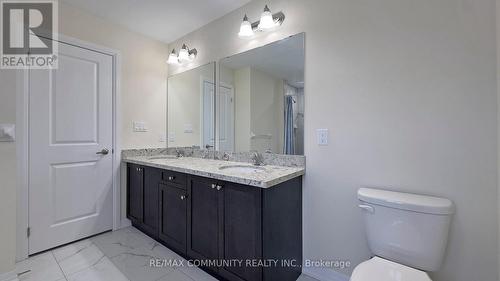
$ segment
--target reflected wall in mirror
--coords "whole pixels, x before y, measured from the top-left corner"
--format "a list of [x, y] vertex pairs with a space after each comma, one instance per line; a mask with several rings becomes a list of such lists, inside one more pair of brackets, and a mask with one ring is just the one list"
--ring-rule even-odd
[[305, 34], [301, 33], [271, 44], [220, 60], [219, 69], [219, 89], [216, 100], [218, 117], [218, 149], [222, 151], [241, 152], [255, 151], [281, 154], [304, 155], [304, 69], [305, 59], [304, 40]]
[[214, 113], [215, 73], [215, 63], [211, 63], [200, 67], [168, 77], [168, 147], [196, 147], [206, 149], [213, 149], [214, 145], [215, 125]]

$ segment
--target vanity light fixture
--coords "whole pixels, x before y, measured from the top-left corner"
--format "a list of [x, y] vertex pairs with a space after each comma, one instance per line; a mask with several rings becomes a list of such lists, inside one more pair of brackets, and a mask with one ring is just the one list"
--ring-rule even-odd
[[241, 23], [240, 30], [238, 35], [241, 37], [249, 37], [254, 35], [254, 31], [253, 30], [252, 25], [249, 21], [247, 16], [246, 13], [243, 19], [243, 22]]
[[271, 29], [276, 26], [276, 23], [274, 21], [273, 16], [268, 6], [266, 5], [262, 14], [261, 13], [260, 23], [258, 24], [258, 28], [261, 30], [265, 31]]
[[168, 58], [167, 63], [170, 64], [179, 64], [179, 63], [178, 54], [177, 56], [176, 51], [177, 50], [173, 49]]
[[173, 65], [177, 64], [177, 65], [191, 62], [195, 59], [197, 55], [197, 51], [195, 48], [191, 49], [189, 49], [187, 45], [183, 44], [178, 54], [177, 55], [175, 49], [173, 49], [167, 61], [168, 64], [173, 64]]
[[284, 12], [280, 12], [272, 14], [267, 4], [266, 5], [259, 21], [252, 23], [249, 22], [247, 15], [244, 16], [243, 21], [240, 26], [240, 31], [238, 35], [241, 37], [249, 37], [253, 36], [256, 31], [262, 32], [269, 31], [278, 26], [282, 25], [285, 18]]

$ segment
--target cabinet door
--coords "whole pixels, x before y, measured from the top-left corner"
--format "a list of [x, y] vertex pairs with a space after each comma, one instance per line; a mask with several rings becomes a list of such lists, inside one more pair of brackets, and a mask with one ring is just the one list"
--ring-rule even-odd
[[144, 189], [143, 198], [144, 196], [143, 205], [143, 217], [142, 230], [146, 232], [149, 235], [157, 238], [158, 234], [159, 208], [158, 191], [159, 187], [162, 177], [162, 171], [158, 169], [149, 167], [144, 167]]
[[[220, 211], [222, 202], [222, 192], [218, 191], [216, 187], [215, 180], [197, 177], [189, 177], [188, 184], [188, 224], [187, 247], [187, 255], [195, 259], [211, 260], [219, 258], [219, 251], [218, 247], [220, 238], [222, 233], [221, 224], [221, 219], [222, 215]], [[208, 268], [211, 270], [217, 272], [216, 268]]]
[[138, 165], [130, 164], [128, 166], [127, 197], [128, 195], [127, 213], [127, 217], [134, 223], [138, 224], [142, 223], [143, 219], [143, 191], [144, 168]]
[[173, 249], [182, 254], [186, 254], [186, 235], [187, 229], [186, 225], [187, 211], [187, 196], [186, 191], [172, 185], [160, 184], [159, 188], [160, 216], [159, 239]]
[[223, 194], [223, 214], [224, 232], [222, 246], [223, 247], [221, 259], [226, 260], [239, 260], [243, 261], [243, 265], [235, 264], [221, 268], [220, 275], [229, 280], [234, 280], [257, 281], [262, 280], [262, 267], [256, 267], [246, 266], [246, 260], [258, 260], [262, 259], [262, 223], [261, 216], [262, 212], [261, 205], [261, 189], [232, 183], [221, 183]]

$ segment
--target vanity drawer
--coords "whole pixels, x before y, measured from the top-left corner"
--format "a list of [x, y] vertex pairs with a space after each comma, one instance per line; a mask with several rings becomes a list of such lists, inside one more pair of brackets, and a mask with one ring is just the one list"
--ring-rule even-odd
[[175, 172], [173, 171], [163, 170], [162, 175], [162, 180], [166, 182], [182, 185], [182, 188], [186, 188], [185, 186], [187, 182], [187, 175], [182, 173]]

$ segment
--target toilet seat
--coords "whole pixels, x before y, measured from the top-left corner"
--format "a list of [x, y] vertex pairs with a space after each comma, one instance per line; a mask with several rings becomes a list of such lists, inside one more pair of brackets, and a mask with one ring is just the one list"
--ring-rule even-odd
[[419, 270], [397, 263], [379, 257], [375, 257], [360, 264], [355, 268], [351, 277], [350, 281], [432, 281], [424, 271]]

